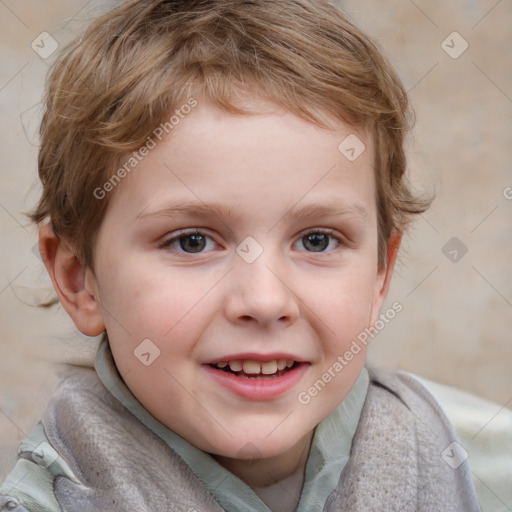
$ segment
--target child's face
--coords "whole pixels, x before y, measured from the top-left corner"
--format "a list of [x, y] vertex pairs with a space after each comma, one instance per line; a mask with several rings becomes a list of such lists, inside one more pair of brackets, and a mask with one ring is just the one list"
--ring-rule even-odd
[[[390, 268], [378, 270], [376, 193], [372, 165], [373, 143], [358, 132], [367, 149], [352, 163], [337, 148], [355, 130], [338, 121], [336, 131], [323, 130], [287, 112], [234, 118], [206, 103], [202, 103], [118, 185], [98, 236], [95, 257], [96, 273], [88, 275], [87, 284], [99, 304], [98, 309], [107, 330], [117, 368], [133, 394], [158, 420], [203, 451], [240, 459], [248, 452], [269, 458], [292, 449], [346, 397], [365, 362], [365, 347], [314, 396], [307, 392], [346, 351], [358, 334], [375, 321], [387, 290]], [[273, 376], [248, 377], [214, 367], [214, 363], [231, 362], [234, 371], [240, 363], [248, 371], [261, 371], [273, 373], [281, 359], [300, 363]], [[173, 206], [186, 203], [198, 205], [172, 212]], [[321, 235], [305, 236], [308, 228], [317, 228]], [[323, 208], [335, 209], [338, 213], [323, 212]], [[199, 236], [185, 236], [197, 230]], [[297, 213], [304, 208], [310, 215]]]

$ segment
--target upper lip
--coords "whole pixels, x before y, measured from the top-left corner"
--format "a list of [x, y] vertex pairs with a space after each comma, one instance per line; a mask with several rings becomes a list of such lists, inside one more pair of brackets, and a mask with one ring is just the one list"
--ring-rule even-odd
[[221, 356], [205, 361], [204, 364], [213, 364], [224, 361], [226, 362], [229, 361], [241, 360], [245, 361], [249, 360], [261, 362], [264, 362], [276, 360], [292, 360], [298, 362], [308, 362], [300, 357], [296, 355], [291, 354], [282, 352], [278, 352], [266, 354], [263, 354], [251, 352], [246, 352], [244, 353], [240, 353]]

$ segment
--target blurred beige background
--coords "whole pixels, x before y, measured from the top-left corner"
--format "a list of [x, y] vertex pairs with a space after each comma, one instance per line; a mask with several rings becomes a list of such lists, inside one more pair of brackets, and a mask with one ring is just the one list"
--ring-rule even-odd
[[[372, 340], [369, 359], [384, 366], [409, 370], [426, 378], [472, 392], [508, 408], [512, 403], [512, 177], [511, 163], [512, 129], [512, 67], [509, 60], [512, 43], [512, 3], [507, 0], [454, 0], [450, 2], [418, 0], [349, 0], [340, 2], [355, 22], [375, 37], [401, 75], [416, 110], [417, 122], [409, 158], [413, 183], [430, 193], [435, 190], [438, 196], [431, 210], [416, 222], [404, 242], [401, 261], [387, 303], [400, 302], [404, 310]], [[40, 190], [36, 179], [37, 129], [44, 76], [54, 56], [44, 55], [52, 46], [41, 44], [41, 33], [48, 32], [62, 47], [89, 20], [113, 2], [91, 0], [0, 0], [0, 376], [0, 481], [14, 463], [17, 443], [31, 431], [43, 410], [46, 399], [56, 383], [54, 363], [91, 358], [96, 342], [79, 335], [60, 307], [42, 311], [29, 305], [46, 296], [49, 283], [44, 267], [34, 251], [37, 235], [22, 214], [33, 206]]]

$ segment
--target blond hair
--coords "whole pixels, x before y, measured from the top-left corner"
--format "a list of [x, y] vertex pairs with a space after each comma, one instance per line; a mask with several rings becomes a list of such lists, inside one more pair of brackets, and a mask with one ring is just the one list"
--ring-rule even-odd
[[107, 181], [123, 157], [145, 144], [155, 129], [192, 96], [201, 97], [235, 115], [249, 115], [236, 103], [237, 92], [245, 92], [280, 105], [304, 119], [326, 127], [320, 112], [327, 112], [352, 126], [367, 129], [374, 141], [379, 235], [379, 262], [383, 264], [392, 229], [405, 230], [412, 216], [428, 209], [429, 201], [413, 196], [406, 181], [406, 160], [403, 144], [412, 118], [406, 93], [399, 79], [372, 40], [356, 27], [338, 10], [323, 0], [130, 0], [94, 21], [83, 34], [68, 46], [55, 63], [47, 81], [44, 113], [40, 130], [39, 175], [43, 185], [42, 198], [30, 217], [37, 224], [49, 218], [56, 233], [74, 246], [83, 263], [93, 269], [95, 238], [113, 194], [100, 199], [93, 193]]

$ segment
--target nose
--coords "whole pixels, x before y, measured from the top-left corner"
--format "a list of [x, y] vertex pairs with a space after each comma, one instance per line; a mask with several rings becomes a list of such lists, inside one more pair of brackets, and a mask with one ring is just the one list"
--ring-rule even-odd
[[248, 263], [239, 258], [233, 270], [229, 275], [230, 283], [226, 294], [225, 307], [225, 315], [233, 323], [239, 324], [254, 323], [265, 327], [276, 326], [286, 326], [295, 322], [299, 316], [299, 300], [293, 291], [294, 287], [287, 272], [282, 271], [282, 267], [278, 267], [276, 258], [272, 258], [264, 254], [252, 263]]

